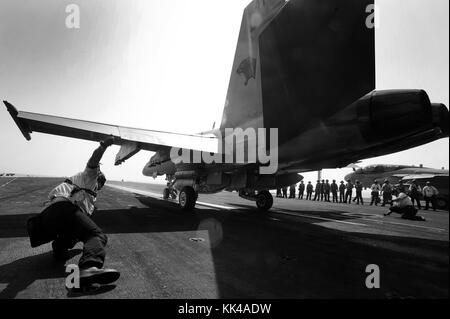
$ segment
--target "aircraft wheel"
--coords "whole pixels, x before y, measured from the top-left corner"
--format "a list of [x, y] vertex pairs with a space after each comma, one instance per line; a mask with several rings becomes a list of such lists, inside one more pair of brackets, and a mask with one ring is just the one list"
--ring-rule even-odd
[[192, 187], [186, 186], [187, 187], [183, 187], [179, 194], [179, 204], [182, 209], [186, 211], [188, 211], [192, 210], [195, 206], [197, 198], [197, 194], [196, 193]]
[[166, 200], [169, 198], [170, 193], [169, 188], [164, 188], [163, 193], [163, 199]]
[[262, 211], [267, 211], [272, 207], [273, 203], [273, 199], [272, 194], [268, 191], [262, 191], [257, 195], [256, 204], [259, 210], [260, 209]]
[[447, 209], [448, 207], [448, 203], [446, 199], [441, 197], [440, 197], [436, 199], [436, 205], [438, 209]]

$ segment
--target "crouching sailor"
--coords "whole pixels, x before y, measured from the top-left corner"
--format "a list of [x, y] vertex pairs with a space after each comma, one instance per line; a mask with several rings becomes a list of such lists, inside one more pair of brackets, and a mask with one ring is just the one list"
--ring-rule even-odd
[[64, 261], [69, 258], [68, 251], [78, 242], [83, 242], [83, 252], [78, 264], [79, 270], [79, 281], [81, 288], [90, 286], [94, 284], [106, 284], [116, 281], [121, 274], [113, 269], [104, 269], [105, 251], [107, 240], [106, 236], [90, 217], [94, 210], [94, 203], [98, 193], [102, 188], [107, 180], [100, 170], [99, 163], [106, 149], [114, 143], [114, 138], [110, 137], [99, 143], [99, 147], [94, 151], [86, 166], [85, 170], [71, 177], [53, 189], [49, 195], [49, 204], [38, 216], [28, 219], [27, 228], [30, 239], [31, 246], [36, 247], [52, 241], [53, 255], [56, 260]]
[[384, 216], [388, 216], [392, 214], [393, 212], [401, 215], [401, 218], [406, 219], [417, 221], [425, 221], [425, 218], [417, 215], [417, 210], [413, 205], [413, 203], [410, 197], [404, 193], [400, 193], [397, 198], [393, 200], [393, 206], [391, 207], [389, 212], [384, 214]]

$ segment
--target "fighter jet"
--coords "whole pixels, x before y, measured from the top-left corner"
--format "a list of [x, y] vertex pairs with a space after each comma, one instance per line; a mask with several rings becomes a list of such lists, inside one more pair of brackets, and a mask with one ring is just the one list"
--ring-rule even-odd
[[364, 167], [354, 167], [354, 172], [345, 176], [345, 180], [350, 180], [354, 182], [357, 180], [361, 182], [364, 187], [370, 187], [376, 179], [382, 184], [386, 179], [393, 185], [397, 184], [401, 181], [408, 185], [413, 179], [423, 188], [428, 181], [439, 190], [439, 194], [437, 198], [437, 204], [438, 208], [443, 209], [448, 207], [449, 195], [449, 170], [445, 169], [438, 169], [423, 167], [423, 165], [415, 166], [398, 165], [378, 164]]
[[116, 157], [116, 164], [120, 164], [141, 150], [156, 152], [142, 170], [144, 175], [153, 177], [165, 175], [169, 185], [163, 195], [167, 199], [176, 189], [180, 206], [187, 211], [193, 209], [199, 193], [215, 193], [223, 190], [239, 192], [241, 197], [254, 201], [260, 210], [267, 211], [273, 206], [273, 199], [270, 190], [295, 184], [302, 179], [301, 172], [342, 167], [359, 160], [405, 150], [449, 136], [448, 109], [442, 104], [432, 104], [426, 92], [420, 89], [375, 91], [375, 36], [368, 8], [373, 7], [373, 0], [255, 0], [245, 7], [220, 128], [200, 134], [189, 135], [139, 129], [19, 111], [11, 103], [3, 102], [26, 139], [30, 140], [32, 131], [94, 141], [113, 135], [121, 148]]
[[355, 168], [353, 173], [351, 173], [345, 176], [345, 180], [351, 180], [353, 181], [358, 180], [365, 185], [370, 185], [376, 179], [382, 182], [386, 180], [393, 184], [397, 183], [401, 180], [426, 179], [431, 179], [437, 176], [449, 177], [449, 170], [445, 169], [441, 169], [427, 168], [422, 165], [416, 166], [396, 165], [380, 164], [363, 167]]

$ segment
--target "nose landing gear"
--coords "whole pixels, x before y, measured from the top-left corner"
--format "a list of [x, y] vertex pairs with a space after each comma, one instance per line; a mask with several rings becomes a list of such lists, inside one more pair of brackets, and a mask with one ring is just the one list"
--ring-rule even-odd
[[173, 187], [174, 180], [172, 176], [167, 176], [166, 180], [169, 182], [167, 182], [167, 186], [163, 191], [163, 199], [167, 200], [168, 198], [176, 199], [177, 195], [177, 190], [174, 188]]

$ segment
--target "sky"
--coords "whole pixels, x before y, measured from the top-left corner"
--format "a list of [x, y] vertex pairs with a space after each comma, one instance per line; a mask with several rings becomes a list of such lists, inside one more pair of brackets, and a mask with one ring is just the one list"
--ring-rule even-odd
[[[214, 122], [220, 123], [243, 11], [249, 0], [176, 0], [166, 1], [144, 0], [72, 0], [68, 1], [54, 0], [29, 1], [25, 0], [1, 0], [0, 5], [0, 99], [10, 101], [20, 110], [133, 127], [175, 132], [196, 133], [210, 129]], [[422, 88], [427, 91], [432, 101], [449, 105], [449, 33], [449, 0], [378, 0], [379, 26], [376, 30], [376, 89]], [[0, 173], [9, 172], [54, 176], [69, 176], [81, 171], [98, 143], [35, 133], [29, 143], [25, 140], [7, 112], [0, 107]], [[361, 166], [378, 163], [422, 165], [436, 168], [449, 167], [449, 144], [447, 138], [408, 151], [372, 159], [362, 159]], [[152, 180], [140, 172], [153, 153], [142, 151], [117, 168], [112, 164], [119, 148], [113, 145], [102, 158], [102, 169], [109, 179], [148, 182]], [[70, 4], [77, 4], [80, 9], [80, 29], [66, 28], [66, 7]], [[324, 178], [341, 180], [351, 169], [323, 171]], [[306, 180], [316, 180], [317, 172], [303, 174]]]

